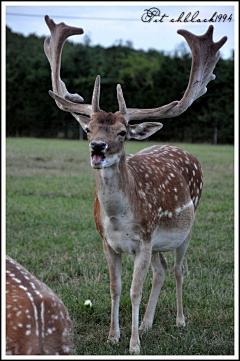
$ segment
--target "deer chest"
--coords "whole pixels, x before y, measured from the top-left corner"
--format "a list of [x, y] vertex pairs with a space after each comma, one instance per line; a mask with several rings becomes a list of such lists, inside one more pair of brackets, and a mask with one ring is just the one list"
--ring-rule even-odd
[[143, 246], [143, 242], [142, 238], [133, 228], [134, 223], [132, 217], [125, 217], [121, 216], [113, 217], [103, 216], [102, 219], [104, 231], [104, 237], [106, 238], [107, 242], [114, 251], [118, 253], [125, 253], [131, 255], [135, 254], [141, 250]]

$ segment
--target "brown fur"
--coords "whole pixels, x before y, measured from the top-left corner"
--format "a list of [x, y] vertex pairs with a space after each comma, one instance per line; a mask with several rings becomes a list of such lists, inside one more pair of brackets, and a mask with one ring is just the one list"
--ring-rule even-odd
[[72, 342], [72, 324], [66, 308], [60, 299], [47, 286], [37, 279], [18, 263], [8, 256], [6, 256], [6, 354], [11, 355], [69, 355]]

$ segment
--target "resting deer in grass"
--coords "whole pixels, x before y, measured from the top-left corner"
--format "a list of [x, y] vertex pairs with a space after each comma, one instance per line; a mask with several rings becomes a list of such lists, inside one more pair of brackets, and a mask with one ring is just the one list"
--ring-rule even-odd
[[6, 255], [6, 355], [69, 355], [72, 341], [72, 324], [67, 309], [59, 298], [44, 284], [35, 277], [22, 266], [10, 257]]
[[167, 266], [163, 253], [175, 250], [175, 265], [177, 308], [177, 325], [185, 326], [182, 303], [183, 260], [190, 238], [196, 211], [200, 200], [203, 183], [203, 175], [201, 165], [194, 156], [175, 146], [157, 145], [143, 150], [134, 155], [125, 153], [125, 142], [129, 139], [143, 140], [162, 128], [162, 123], [150, 122], [131, 125], [130, 120], [157, 119], [175, 117], [181, 114], [198, 98], [206, 92], [206, 85], [216, 77], [211, 73], [220, 57], [219, 50], [227, 40], [226, 36], [216, 43], [212, 41], [213, 26], [209, 27], [208, 31], [202, 36], [197, 36], [185, 30], [177, 31], [187, 40], [192, 52], [192, 65], [189, 83], [182, 99], [155, 109], [127, 109], [121, 87], [117, 84], [117, 96], [120, 110], [112, 114], [101, 110], [99, 105], [100, 91], [100, 75], [97, 76], [93, 91], [92, 104], [80, 104], [84, 100], [77, 94], [70, 94], [60, 77], [61, 53], [64, 42], [69, 36], [83, 33], [82, 29], [68, 26], [63, 23], [56, 24], [47, 15], [45, 19], [52, 36], [46, 38], [44, 48], [51, 67], [53, 92], [49, 91], [59, 108], [70, 113], [75, 117], [87, 134], [90, 151], [91, 164], [96, 176], [96, 188], [94, 202], [94, 214], [96, 227], [103, 240], [103, 247], [110, 270], [110, 290], [112, 303], [110, 332], [108, 338], [114, 342], [118, 342], [120, 337], [119, 320], [119, 305], [121, 290], [121, 254], [125, 253], [134, 256], [134, 268], [130, 294], [132, 305], [132, 332], [130, 342], [130, 353], [140, 353], [139, 328], [139, 308], [143, 285], [150, 263], [153, 271], [152, 291], [140, 329], [146, 330], [152, 327], [155, 309]]

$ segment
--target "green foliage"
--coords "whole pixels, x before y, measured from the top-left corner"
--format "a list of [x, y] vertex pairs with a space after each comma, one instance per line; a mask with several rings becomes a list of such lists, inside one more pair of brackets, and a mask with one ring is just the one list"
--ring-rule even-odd
[[[91, 40], [86, 38], [84, 44], [77, 44], [67, 41], [63, 51], [61, 76], [70, 92], [76, 92], [83, 96], [86, 103], [91, 102], [94, 81], [97, 75], [101, 74], [101, 108], [107, 111], [114, 111], [118, 110], [116, 91], [117, 82], [122, 85], [126, 103], [129, 108], [152, 108], [160, 106], [181, 98], [187, 86], [191, 65], [191, 58], [184, 43], [174, 51], [172, 56], [168, 55], [161, 51], [153, 50], [146, 51], [133, 49], [130, 43], [125, 47], [121, 41], [116, 45], [106, 48], [99, 46], [91, 46]], [[7, 136], [24, 136], [70, 138], [77, 139], [79, 135], [79, 127], [75, 119], [68, 113], [60, 111], [47, 93], [51, 87], [51, 77], [49, 64], [43, 49], [44, 37], [40, 38], [32, 34], [27, 37], [14, 33], [7, 27], [7, 44], [6, 63], [7, 93], [6, 97], [7, 121], [6, 132]], [[151, 139], [165, 141], [213, 142], [215, 128], [218, 132], [218, 143], [234, 143], [234, 107], [233, 103], [234, 85], [233, 58], [225, 60], [220, 59], [215, 69], [216, 79], [208, 85], [208, 92], [194, 103], [184, 114], [177, 118], [163, 120], [164, 128], [155, 135]]]
[[[54, 292], [64, 301], [74, 325], [74, 355], [129, 355], [129, 339], [131, 331], [131, 310], [130, 291], [133, 269], [133, 257], [124, 255], [123, 259], [122, 280], [122, 294], [120, 304], [120, 318], [121, 338], [119, 345], [107, 344], [111, 306], [108, 265], [103, 252], [101, 239], [95, 227], [93, 215], [93, 202], [95, 183], [94, 173], [89, 164], [89, 152], [87, 142], [22, 138], [8, 138], [6, 143], [7, 157], [6, 252], [54, 290]], [[204, 184], [202, 198], [197, 212], [192, 236], [184, 262], [183, 302], [186, 325], [184, 329], [176, 327], [176, 291], [174, 273], [174, 252], [165, 253], [168, 264], [168, 268], [157, 306], [153, 327], [148, 333], [141, 334], [141, 355], [210, 355], [221, 356], [234, 354], [234, 227], [233, 146], [219, 146], [183, 144], [180, 146], [195, 155], [202, 164], [204, 172]], [[140, 311], [140, 321], [142, 320], [151, 289], [152, 272], [150, 268], [144, 286]], [[134, 153], [154, 143], [143, 142], [127, 142], [127, 152]], [[87, 298], [93, 302], [93, 308], [89, 310], [82, 305]]]

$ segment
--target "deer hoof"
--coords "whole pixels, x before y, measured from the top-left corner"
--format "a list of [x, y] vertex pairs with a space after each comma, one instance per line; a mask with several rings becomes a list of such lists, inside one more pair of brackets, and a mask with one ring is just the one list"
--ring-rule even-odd
[[129, 350], [130, 354], [135, 355], [139, 355], [140, 353], [140, 347], [141, 346], [137, 345], [133, 347], [129, 347], [131, 348]]
[[177, 318], [176, 323], [177, 326], [180, 327], [185, 327], [186, 326], [185, 319], [184, 317], [179, 318], [181, 317]]
[[129, 352], [134, 355], [139, 355], [140, 353], [140, 343], [139, 338], [137, 342], [132, 342], [130, 339], [130, 345]]
[[147, 332], [152, 329], [152, 324], [150, 323], [146, 323], [142, 322], [140, 328], [139, 326], [139, 331], [143, 332]]
[[110, 343], [114, 344], [118, 344], [120, 339], [120, 334], [116, 334], [118, 335], [109, 335], [108, 338], [107, 342]]

